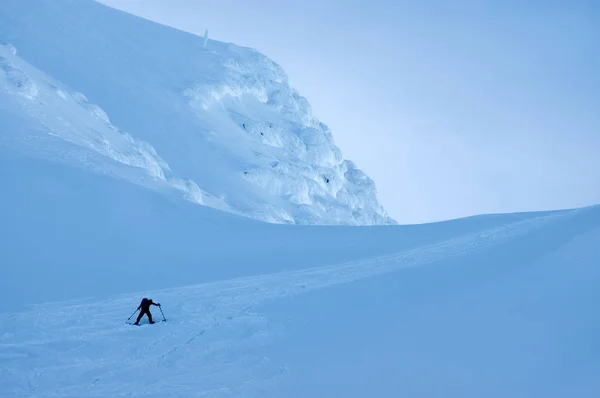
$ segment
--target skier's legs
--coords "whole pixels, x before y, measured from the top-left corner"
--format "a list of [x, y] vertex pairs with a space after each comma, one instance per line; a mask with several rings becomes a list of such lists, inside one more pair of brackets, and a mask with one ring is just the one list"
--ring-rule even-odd
[[146, 313], [151, 321], [151, 316], [149, 312], [150, 311], [147, 311], [141, 310], [139, 314], [135, 323], [133, 324], [139, 324], [139, 322], [145, 313]]
[[152, 316], [149, 310], [147, 313], [147, 314], [149, 321], [150, 324], [154, 323], [153, 319], [152, 321]]

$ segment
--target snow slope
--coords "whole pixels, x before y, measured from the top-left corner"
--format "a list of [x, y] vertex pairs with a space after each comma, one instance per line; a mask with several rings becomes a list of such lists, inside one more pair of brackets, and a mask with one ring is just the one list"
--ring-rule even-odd
[[117, 11], [90, 0], [3, 0], [0, 14], [0, 110], [5, 115], [0, 121], [1, 145], [36, 157], [58, 161], [96, 173], [105, 174], [169, 194], [173, 191], [192, 202], [274, 223], [309, 224], [394, 224], [377, 201], [374, 183], [350, 161], [344, 160], [328, 128], [313, 115], [307, 101], [288, 85], [286, 75], [277, 64], [253, 50], [211, 40], [204, 46], [204, 39]]
[[174, 194], [169, 196], [106, 176], [93, 177], [85, 170], [46, 160], [38, 160], [19, 154], [0, 150], [0, 167], [2, 171], [3, 193], [0, 197], [0, 246], [3, 259], [1, 266], [4, 278], [0, 278], [0, 300], [10, 308], [25, 304], [68, 299], [75, 297], [124, 293], [139, 289], [157, 289], [330, 264], [384, 255], [425, 243], [500, 225], [510, 219], [518, 220], [525, 216], [520, 215], [461, 220], [451, 224], [405, 226], [391, 229], [387, 226], [374, 226], [354, 229], [337, 226], [324, 227], [269, 224], [195, 205]]
[[[600, 276], [600, 207], [554, 212], [482, 216], [425, 225], [353, 227], [267, 224], [184, 201], [178, 194], [167, 195], [109, 176], [91, 177], [87, 170], [0, 149], [3, 191], [0, 200], [0, 368], [0, 387], [3, 397], [88, 397], [92, 396], [189, 397], [304, 397], [308, 396], [519, 397], [595, 397], [600, 390], [596, 376], [600, 368], [597, 307]], [[124, 323], [145, 295], [162, 303], [168, 322], [134, 328]]]
[[[152, 291], [131, 288], [131, 293], [32, 306], [22, 311], [0, 315], [0, 384], [6, 397], [86, 397], [95, 396], [186, 397], [306, 397], [310, 396], [513, 397], [595, 397], [600, 390], [600, 346], [596, 344], [600, 323], [596, 310], [600, 278], [600, 207], [560, 212], [484, 217], [454, 221], [425, 227], [417, 240], [387, 255], [325, 266], [288, 269], [254, 276]], [[167, 322], [133, 327], [124, 323], [144, 295], [162, 303]], [[358, 236], [362, 228], [342, 227], [335, 233], [338, 247]], [[385, 234], [410, 237], [420, 234], [408, 227], [389, 227]], [[308, 228], [326, 239], [330, 231], [327, 227]], [[441, 240], [432, 237], [443, 229], [447, 236]], [[155, 319], [162, 320], [161, 311], [153, 309]], [[296, 246], [306, 248], [303, 240], [294, 240]], [[285, 226], [272, 226], [284, 235]]]

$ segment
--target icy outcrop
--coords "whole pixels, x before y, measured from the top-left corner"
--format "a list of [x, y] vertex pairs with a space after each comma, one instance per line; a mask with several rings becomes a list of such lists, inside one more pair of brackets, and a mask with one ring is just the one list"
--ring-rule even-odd
[[[375, 183], [350, 161], [344, 159], [341, 152], [335, 145], [331, 131], [313, 115], [309, 103], [288, 84], [287, 77], [279, 65], [251, 49], [245, 49], [242, 53], [224, 63], [222, 78], [216, 81], [199, 81], [186, 90], [185, 94], [200, 121], [207, 121], [211, 134], [220, 137], [219, 145], [222, 149], [239, 158], [244, 179], [273, 197], [288, 202], [287, 211], [280, 215], [285, 222], [339, 224], [394, 224], [377, 201]], [[236, 150], [231, 142], [244, 142], [243, 147]]]

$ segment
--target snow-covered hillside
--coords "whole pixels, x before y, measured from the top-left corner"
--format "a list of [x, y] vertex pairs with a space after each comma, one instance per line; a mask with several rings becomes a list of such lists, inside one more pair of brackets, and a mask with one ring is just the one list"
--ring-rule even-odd
[[[117, 396], [160, 397], [260, 397], [369, 396], [456, 397], [596, 397], [599, 392], [600, 350], [596, 343], [600, 327], [597, 306], [600, 281], [600, 207], [554, 212], [479, 216], [446, 222], [411, 226], [308, 226], [268, 224], [201, 206], [106, 176], [92, 178], [86, 170], [0, 150], [3, 190], [0, 199], [0, 366], [0, 394], [9, 398]], [[133, 327], [124, 323], [145, 296], [160, 302], [168, 322]], [[151, 309], [157, 321], [163, 318], [158, 308]]]
[[[71, 183], [35, 181], [46, 209], [34, 197], [10, 204], [21, 211], [2, 214], [3, 277], [0, 293], [4, 314], [0, 314], [0, 386], [5, 397], [86, 397], [95, 396], [182, 397], [385, 397], [389, 396], [434, 397], [596, 397], [600, 391], [600, 348], [596, 343], [600, 325], [597, 308], [600, 279], [600, 207], [560, 212], [486, 216], [428, 225], [380, 227], [309, 227], [263, 224], [191, 205], [182, 208], [123, 182], [121, 198], [111, 198], [99, 180], [90, 184], [67, 169], [49, 169]], [[161, 303], [167, 322], [137, 327], [124, 323], [144, 296]], [[19, 199], [21, 181], [8, 181]], [[119, 225], [119, 217], [126, 215], [135, 225]], [[113, 206], [123, 199], [123, 214], [115, 214]], [[158, 307], [152, 309], [155, 320], [164, 319]], [[97, 196], [95, 206], [84, 200]], [[24, 307], [26, 302], [47, 302]]]
[[378, 202], [374, 183], [350, 161], [344, 160], [328, 128], [313, 115], [307, 101], [288, 85], [286, 75], [277, 64], [251, 49], [211, 40], [205, 46], [202, 38], [126, 14], [89, 0], [4, 0], [0, 9], [0, 117], [1, 145], [28, 155], [61, 162], [93, 172], [105, 174], [166, 193], [173, 192], [196, 203], [274, 223], [313, 224], [395, 224]]

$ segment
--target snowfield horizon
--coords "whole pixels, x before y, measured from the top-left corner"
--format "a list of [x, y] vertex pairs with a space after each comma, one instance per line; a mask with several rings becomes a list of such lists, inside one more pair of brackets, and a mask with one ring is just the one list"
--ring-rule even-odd
[[[0, 396], [9, 398], [178, 397], [327, 397], [594, 398], [600, 395], [600, 314], [600, 206], [502, 214], [488, 214], [424, 224], [398, 225], [378, 203], [374, 182], [340, 153], [328, 128], [313, 115], [306, 100], [287, 84], [284, 72], [271, 60], [251, 49], [193, 36], [86, 0], [5, 0], [0, 8], [0, 272]], [[162, 305], [149, 307], [156, 324], [144, 316], [138, 326], [131, 325], [143, 297]]]

